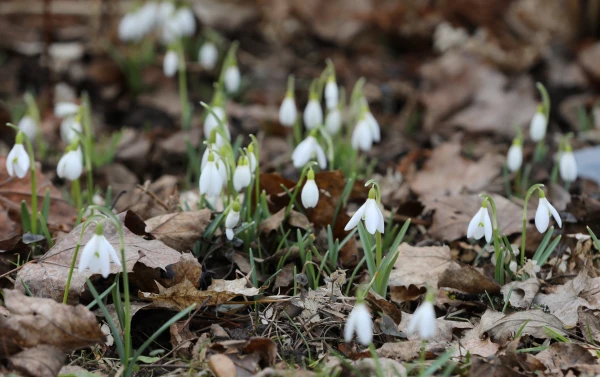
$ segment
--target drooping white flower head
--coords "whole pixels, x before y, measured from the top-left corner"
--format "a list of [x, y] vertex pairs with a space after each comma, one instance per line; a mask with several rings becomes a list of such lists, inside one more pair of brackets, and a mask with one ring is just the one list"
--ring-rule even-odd
[[559, 162], [559, 170], [561, 178], [565, 182], [574, 182], [577, 178], [578, 171], [576, 161], [570, 146], [567, 146], [567, 149], [563, 152], [561, 154]]
[[198, 58], [199, 62], [203, 68], [207, 70], [211, 70], [215, 67], [218, 60], [218, 50], [215, 44], [211, 42], [205, 42], [202, 46], [199, 51]]
[[190, 36], [194, 34], [196, 30], [196, 22], [195, 17], [192, 11], [189, 7], [182, 7], [177, 10], [173, 16], [175, 22], [178, 26], [178, 36]]
[[239, 191], [250, 185], [252, 174], [250, 169], [249, 162], [247, 157], [244, 156], [239, 158], [238, 164], [234, 172], [233, 181], [235, 191]]
[[312, 208], [316, 207], [319, 199], [319, 190], [316, 184], [314, 177], [314, 172], [311, 167], [307, 175], [307, 179], [301, 193], [301, 199], [302, 203], [305, 208]]
[[517, 271], [518, 266], [516, 260], [515, 262], [514, 260], [509, 263], [509, 270], [514, 273], [518, 272]]
[[339, 99], [339, 92], [338, 87], [333, 76], [330, 76], [326, 84], [324, 91], [324, 95], [327, 109], [331, 110], [337, 107]]
[[367, 151], [371, 150], [373, 142], [373, 137], [369, 125], [368, 121], [363, 116], [358, 122], [353, 131], [352, 136], [352, 148], [363, 151]]
[[544, 233], [548, 228], [549, 224], [550, 216], [554, 217], [555, 220], [559, 227], [562, 227], [562, 222], [560, 216], [556, 210], [549, 202], [545, 197], [545, 195], [542, 190], [539, 190], [539, 200], [538, 207], [536, 211], [535, 220], [535, 225], [537, 229], [540, 233]]
[[417, 332], [421, 339], [425, 340], [434, 337], [437, 331], [436, 316], [433, 304], [429, 301], [425, 301], [416, 310], [410, 320], [407, 332], [410, 334]]
[[[225, 110], [219, 106], [215, 106], [211, 108], [213, 111], [208, 113], [206, 116], [203, 127], [204, 135], [207, 139], [212, 137], [213, 130], [223, 123], [225, 132], [229, 141], [231, 140], [231, 135], [229, 130]], [[225, 142], [221, 134], [217, 132], [215, 141], [217, 145], [222, 146]]]
[[128, 13], [120, 20], [118, 28], [118, 34], [119, 38], [122, 42], [126, 42], [139, 41], [143, 36], [139, 27], [138, 20], [138, 15], [135, 13]]
[[328, 111], [325, 122], [326, 129], [330, 135], [334, 135], [338, 133], [341, 127], [342, 123], [342, 116], [340, 111], [337, 107]]
[[366, 305], [362, 302], [355, 305], [355, 306], [348, 316], [344, 331], [344, 338], [347, 343], [351, 342], [355, 333], [356, 333], [358, 341], [365, 346], [369, 345], [372, 341], [373, 335], [373, 327], [371, 315]]
[[34, 140], [37, 134], [37, 125], [35, 121], [32, 116], [26, 115], [22, 117], [18, 124], [18, 128], [31, 140]]
[[214, 161], [217, 168], [221, 177], [221, 181], [224, 187], [227, 185], [228, 179], [227, 171], [225, 162], [223, 160], [219, 151], [220, 145], [215, 143], [211, 143], [205, 150], [202, 157], [201, 162], [201, 170], [205, 169], [205, 168], [208, 163], [208, 156], [212, 153], [215, 159]]
[[225, 221], [226, 233], [228, 240], [232, 240], [234, 235], [233, 229], [238, 223], [240, 219], [240, 206], [238, 201], [236, 200], [232, 206], [227, 216]]
[[539, 109], [534, 115], [531, 121], [530, 126], [530, 137], [534, 142], [538, 142], [545, 138], [548, 120], [542, 111], [543, 110]]
[[161, 25], [167, 21], [168, 19], [172, 17], [175, 11], [175, 7], [173, 2], [168, 0], [165, 0], [160, 2], [157, 7], [156, 20], [157, 25]]
[[515, 139], [512, 144], [508, 151], [507, 156], [507, 166], [509, 171], [512, 172], [518, 171], [521, 167], [523, 159], [523, 154], [521, 142], [519, 140]]
[[79, 137], [78, 133], [82, 133], [82, 126], [80, 122], [73, 116], [71, 116], [66, 118], [61, 122], [61, 126], [60, 131], [62, 140], [69, 144]]
[[83, 156], [80, 146], [75, 150], [71, 150], [64, 154], [59, 161], [57, 165], [57, 174], [60, 178], [67, 179], [73, 181], [81, 176], [83, 169]]
[[223, 186], [223, 182], [221, 174], [219, 171], [218, 163], [223, 164], [223, 161], [215, 161], [215, 157], [213, 152], [209, 152], [208, 160], [204, 168], [202, 169], [199, 181], [199, 189], [201, 195], [205, 195], [210, 198], [215, 198], [219, 196], [221, 192]]
[[30, 166], [30, 158], [22, 143], [23, 134], [19, 133], [16, 138], [16, 142], [6, 158], [6, 169], [10, 177], [16, 176], [19, 178], [23, 178], [28, 173]]
[[168, 50], [164, 57], [163, 64], [163, 71], [165, 76], [168, 77], [173, 77], [176, 73], [178, 69], [179, 59], [176, 52], [173, 50]]
[[108, 277], [110, 270], [110, 263], [111, 261], [117, 265], [121, 266], [118, 256], [113, 246], [105, 239], [103, 226], [100, 222], [96, 227], [95, 234], [90, 239], [84, 247], [81, 254], [78, 267], [78, 272], [81, 273], [89, 268], [92, 273], [96, 273], [100, 272], [104, 278]]
[[78, 113], [79, 109], [79, 105], [76, 104], [71, 102], [57, 102], [54, 108], [54, 113], [57, 117], [62, 118], [64, 118], [74, 116]]
[[138, 31], [141, 38], [151, 32], [156, 25], [157, 20], [158, 6], [156, 2], [151, 1], [146, 3], [136, 12], [135, 12]]
[[380, 132], [380, 128], [379, 124], [375, 118], [369, 110], [365, 114], [365, 118], [369, 126], [369, 129], [371, 133], [373, 142], [379, 142], [381, 138]]
[[237, 65], [232, 65], [227, 68], [224, 75], [224, 82], [227, 93], [236, 93], [240, 88], [241, 79], [241, 75], [239, 69]]
[[376, 201], [376, 192], [374, 188], [371, 188], [369, 192], [369, 196], [367, 200], [356, 212], [351, 218], [343, 230], [348, 231], [356, 227], [361, 219], [364, 220], [365, 227], [369, 233], [373, 234], [377, 231], [382, 234], [384, 233], [385, 224], [383, 215]]
[[293, 97], [289, 96], [286, 96], [281, 105], [279, 111], [279, 120], [280, 124], [287, 127], [291, 127], [295, 124], [297, 116], [297, 111], [295, 102]]
[[467, 238], [473, 238], [478, 240], [485, 236], [486, 242], [490, 242], [492, 238], [493, 230], [491, 220], [487, 208], [487, 200], [485, 200], [482, 206], [469, 223], [467, 231]]
[[294, 167], [301, 168], [305, 166], [308, 162], [312, 160], [316, 157], [318, 164], [321, 169], [325, 169], [327, 165], [327, 161], [325, 153], [315, 137], [310, 134], [306, 139], [299, 143], [291, 155]]
[[321, 106], [318, 99], [314, 98], [309, 100], [303, 114], [303, 120], [306, 128], [309, 130], [315, 129], [323, 123], [323, 112]]

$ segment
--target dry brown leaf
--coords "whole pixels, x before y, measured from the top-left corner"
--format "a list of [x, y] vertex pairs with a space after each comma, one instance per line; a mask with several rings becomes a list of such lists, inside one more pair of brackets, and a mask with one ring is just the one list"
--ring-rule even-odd
[[407, 370], [405, 366], [394, 359], [382, 357], [376, 360], [372, 358], [364, 358], [357, 360], [352, 363], [358, 374], [359, 375], [390, 377], [407, 377]]
[[[426, 206], [425, 211], [429, 211], [434, 210], [433, 221], [432, 225], [429, 229], [429, 235], [437, 239], [452, 241], [461, 238], [466, 237], [467, 228], [470, 221], [477, 212], [481, 206], [482, 198], [477, 195], [453, 195], [455, 196], [435, 197], [425, 197], [420, 200]], [[496, 194], [491, 194], [497, 207], [498, 225], [501, 234], [509, 235], [521, 232], [522, 228], [522, 216], [523, 208], [509, 200]], [[527, 214], [528, 220], [534, 219], [536, 207], [529, 206]]]
[[567, 335], [563, 330], [563, 323], [555, 316], [538, 309], [525, 311], [516, 312], [506, 316], [499, 312], [495, 312], [491, 310], [487, 310], [481, 318], [480, 336], [488, 333], [493, 342], [503, 344], [507, 343], [512, 336], [523, 327], [522, 334], [529, 334], [536, 338], [546, 339], [552, 337], [545, 328], [546, 327], [562, 335]]
[[59, 348], [49, 345], [40, 345], [26, 349], [8, 358], [9, 365], [7, 366], [14, 372], [18, 372], [20, 376], [43, 377], [54, 377], [58, 375], [63, 365], [65, 358], [65, 352]]
[[571, 369], [577, 365], [588, 364], [597, 365], [596, 357], [592, 355], [596, 353], [595, 347], [590, 347], [589, 349], [582, 345], [574, 343], [561, 342], [554, 343], [548, 348], [537, 355], [537, 359], [544, 363], [550, 372], [554, 374], [560, 373], [563, 370]]
[[[459, 264], [451, 259], [449, 246], [416, 247], [403, 243], [399, 246], [400, 253], [389, 278], [389, 285], [392, 291], [392, 300], [398, 303], [405, 301], [402, 291], [413, 288], [420, 289], [428, 286], [437, 287], [439, 278], [442, 273], [448, 269], [454, 269], [459, 268]], [[425, 292], [420, 290], [417, 296]]]
[[455, 352], [455, 356], [466, 355], [467, 351], [474, 355], [485, 357], [494, 356], [499, 350], [499, 345], [491, 341], [489, 337], [482, 339], [480, 336], [480, 328], [481, 324], [479, 324], [475, 327], [466, 331], [464, 335], [458, 343], [459, 347]]
[[[236, 373], [234, 374], [224, 374], [218, 376], [251, 376], [258, 372], [260, 368], [265, 368], [274, 366], [277, 354], [277, 345], [272, 339], [256, 337], [248, 340], [231, 340], [214, 343], [210, 346], [210, 352], [217, 353], [228, 357], [235, 368], [232, 370], [228, 361], [222, 358], [218, 358], [214, 364], [221, 362], [229, 367], [222, 369], [222, 373]], [[209, 360], [211, 360], [217, 355], [212, 355]], [[217, 368], [221, 371], [219, 367], [214, 365]]]
[[235, 365], [231, 359], [225, 355], [221, 354], [215, 354], [210, 357], [208, 361], [208, 365], [210, 369], [215, 375], [217, 377], [236, 377], [237, 373]]
[[145, 220], [164, 214], [176, 212], [179, 204], [179, 194], [177, 186], [178, 178], [171, 175], [164, 175], [154, 182], [147, 181], [140, 187], [136, 184], [132, 185], [130, 184], [122, 188], [128, 192], [116, 203], [116, 209], [120, 212], [128, 210], [132, 211]]
[[[377, 354], [381, 357], [391, 358], [397, 360], [406, 362], [418, 359], [420, 356], [423, 345], [422, 340], [406, 340], [408, 341], [396, 342], [389, 342], [385, 343], [377, 350]], [[449, 346], [449, 343], [443, 342], [428, 341], [425, 345], [425, 349], [427, 353], [440, 354], [444, 353]]]
[[90, 346], [104, 341], [104, 336], [93, 313], [81, 305], [73, 306], [60, 304], [51, 299], [28, 297], [15, 290], [3, 290], [6, 308], [10, 313], [9, 317], [0, 316], [0, 348], [4, 353], [9, 355], [19, 352], [24, 349], [36, 347], [40, 345], [46, 345], [54, 347], [66, 352]]
[[505, 301], [508, 299], [512, 307], [526, 309], [530, 307], [534, 299], [540, 288], [540, 283], [537, 278], [533, 277], [523, 281], [514, 281], [503, 286], [501, 290]]
[[178, 251], [191, 251], [196, 241], [200, 240], [205, 230], [211, 219], [211, 211], [207, 209], [196, 211], [187, 211], [162, 215], [145, 220], [146, 226], [146, 231], [168, 246]]
[[[56, 244], [36, 263], [25, 264], [22, 269], [18, 272], [17, 279], [24, 282], [17, 285], [18, 289], [23, 290], [25, 284], [36, 297], [50, 297], [57, 301], [62, 301], [65, 287], [74, 252], [80, 236], [82, 224]], [[155, 291], [154, 279], [158, 280], [161, 275], [160, 270], [164, 271], [166, 266], [173, 265], [184, 258], [180, 253], [168, 247], [158, 240], [147, 240], [135, 234], [127, 226], [123, 226], [125, 246], [126, 269], [130, 274], [132, 283], [137, 284], [138, 288], [148, 291]], [[82, 273], [75, 272], [72, 277], [68, 299], [68, 303], [78, 303], [81, 295], [86, 290], [85, 283], [88, 278], [99, 279], [100, 275], [87, 270]], [[110, 223], [105, 223], [105, 237], [119, 253], [119, 237], [115, 226]], [[94, 226], [90, 226], [85, 230], [81, 245], [85, 245], [94, 233]], [[122, 271], [121, 267], [111, 262], [110, 274], [115, 274]], [[136, 277], [137, 268], [146, 267], [145, 271], [140, 272], [145, 278]], [[118, 216], [121, 222], [125, 221], [131, 213], [123, 213]]]
[[587, 264], [574, 279], [560, 286], [551, 286], [546, 289], [547, 294], [542, 293], [538, 293], [533, 300], [534, 304], [547, 306], [550, 312], [560, 319], [566, 326], [573, 327], [577, 325], [578, 317], [578, 311], [579, 307], [593, 308], [593, 305], [585, 298], [584, 290], [589, 289], [593, 286], [593, 282], [597, 281], [600, 282], [600, 278], [590, 279], [588, 273], [588, 268], [592, 266], [589, 260]]
[[600, 342], [600, 311], [596, 310], [588, 310], [580, 307], [578, 311], [578, 323], [580, 331], [583, 336], [587, 341], [592, 342]]
[[482, 274], [479, 270], [469, 265], [465, 265], [457, 269], [446, 269], [439, 278], [438, 287], [442, 287], [456, 289], [469, 294], [497, 293], [500, 291], [501, 287], [491, 278]]
[[500, 175], [505, 156], [493, 154], [487, 154], [477, 162], [466, 159], [461, 154], [462, 146], [457, 143], [444, 143], [435, 149], [421, 170], [409, 181], [411, 189], [419, 195], [426, 196], [454, 195], [459, 194], [464, 190], [471, 192], [477, 192], [482, 190], [495, 178]]
[[252, 296], [257, 295], [261, 292], [258, 288], [246, 287], [248, 282], [246, 278], [242, 278], [234, 280], [227, 280], [213, 279], [213, 283], [205, 290], [198, 290], [190, 281], [186, 280], [169, 288], [164, 288], [157, 282], [159, 289], [159, 293], [139, 292], [138, 296], [142, 299], [152, 302], [150, 307], [171, 309], [170, 310], [180, 311], [193, 304], [216, 305], [220, 305], [228, 302], [232, 299], [239, 296]]
[[[269, 234], [279, 228], [285, 219], [285, 214], [286, 208], [282, 208], [281, 210], [262, 221], [259, 227], [259, 231], [264, 234]], [[292, 210], [289, 215], [288, 224], [295, 227], [306, 230], [306, 229], [310, 228], [310, 223], [306, 216], [298, 212]]]

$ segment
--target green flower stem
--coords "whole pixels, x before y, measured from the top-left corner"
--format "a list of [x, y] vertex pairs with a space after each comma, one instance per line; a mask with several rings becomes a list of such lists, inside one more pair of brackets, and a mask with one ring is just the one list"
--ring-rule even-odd
[[309, 169], [313, 166], [318, 164], [314, 161], [309, 161], [305, 166], [302, 171], [299, 179], [296, 185], [295, 185], [293, 193], [285, 212], [285, 218], [287, 219], [292, 209], [293, 205], [295, 202], [296, 198]]
[[327, 147], [328, 149], [327, 154], [329, 162], [330, 171], [336, 170], [334, 168], [334, 158], [335, 154], [333, 142], [331, 137], [327, 131], [325, 129], [323, 125], [320, 125], [318, 128], [320, 133], [325, 141], [326, 141]]
[[73, 200], [79, 213], [82, 209], [82, 202], [81, 195], [80, 182], [79, 177], [72, 182], [71, 191]]
[[[486, 194], [480, 195], [485, 198], [490, 205], [492, 214], [491, 217], [493, 233], [493, 241], [495, 253], [496, 261], [495, 275], [495, 279], [500, 285], [504, 284], [503, 252], [500, 249], [500, 243], [499, 231], [497, 221], [497, 213], [495, 203], [492, 197]], [[486, 206], [485, 202], [482, 206]]]
[[546, 151], [545, 141], [542, 139], [537, 143], [536, 148], [534, 154], [534, 162], [541, 162], [545, 157], [547, 150]]
[[526, 237], [527, 215], [527, 207], [529, 199], [535, 190], [544, 186], [543, 184], [535, 184], [529, 188], [525, 196], [524, 203], [522, 222], [521, 246], [520, 255], [520, 266], [523, 266], [525, 262], [525, 253]]
[[186, 67], [184, 50], [183, 45], [180, 40], [176, 45], [176, 50], [178, 57], [178, 66], [179, 94], [181, 105], [181, 125], [182, 129], [187, 130], [189, 129], [191, 125], [190, 106], [188, 98], [187, 82]]
[[37, 195], [36, 172], [36, 168], [32, 144], [28, 137], [23, 133], [27, 146], [30, 162], [31, 188], [31, 231], [33, 234], [37, 234], [37, 222], [38, 217], [37, 202]]
[[522, 193], [522, 185], [521, 172], [521, 168], [520, 168], [516, 171], [515, 180], [515, 190], [518, 194], [518, 197], [521, 197]]
[[[256, 208], [258, 208], [260, 201], [260, 191], [259, 193], [260, 185], [260, 172], [259, 168], [260, 160], [260, 155], [258, 141], [255, 136], [251, 134], [250, 139], [252, 140], [253, 150], [256, 162], [255, 171], [255, 198]], [[249, 204], [250, 206], [250, 198], [248, 198]]]
[[383, 256], [382, 257], [383, 252], [382, 247], [382, 240], [381, 233], [378, 231], [375, 232], [376, 248], [376, 267], [378, 270], [382, 262]]
[[294, 141], [295, 145], [298, 145], [302, 140], [302, 131], [301, 120], [300, 122], [301, 117], [297, 116], [295, 121], [294, 124], [293, 129]]
[[426, 351], [427, 340], [423, 339], [421, 348], [419, 364], [420, 371], [419, 376], [424, 376], [425, 369]]

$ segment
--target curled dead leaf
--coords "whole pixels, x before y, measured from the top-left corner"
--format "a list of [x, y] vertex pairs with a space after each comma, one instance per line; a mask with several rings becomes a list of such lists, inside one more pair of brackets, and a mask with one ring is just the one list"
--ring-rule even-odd
[[157, 239], [161, 241], [168, 246], [178, 251], [191, 251], [196, 241], [200, 240], [211, 219], [211, 211], [207, 209], [196, 211], [188, 211], [175, 213], [171, 213], [151, 218], [145, 221], [146, 225], [145, 231], [151, 234]]

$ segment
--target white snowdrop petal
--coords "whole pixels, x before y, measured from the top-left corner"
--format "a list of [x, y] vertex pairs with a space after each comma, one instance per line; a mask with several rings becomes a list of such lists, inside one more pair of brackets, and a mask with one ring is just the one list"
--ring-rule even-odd
[[308, 102], [303, 115], [303, 120], [306, 128], [310, 130], [314, 129], [323, 123], [323, 112], [320, 104], [317, 99], [313, 99]]
[[319, 198], [319, 191], [315, 181], [316, 180], [310, 179], [305, 184], [302, 190], [301, 195], [301, 199], [302, 203], [305, 208], [313, 208], [317, 205]]
[[214, 43], [210, 42], [204, 43], [199, 51], [199, 56], [198, 58], [201, 65], [204, 69], [211, 70], [215, 67], [218, 60], [218, 50]]
[[54, 111], [55, 115], [60, 118], [63, 118], [76, 115], [79, 110], [79, 106], [77, 104], [69, 102], [58, 102], [55, 106]]
[[510, 172], [514, 172], [520, 169], [522, 162], [523, 156], [522, 151], [522, 147], [519, 145], [513, 145], [509, 149], [507, 156], [507, 166]]
[[489, 243], [492, 239], [493, 233], [493, 229], [491, 221], [487, 208], [485, 208], [484, 211], [483, 219], [484, 229], [485, 240]]
[[340, 113], [339, 109], [335, 108], [330, 111], [327, 114], [325, 122], [326, 129], [329, 133], [329, 134], [333, 135], [338, 133], [341, 127], [342, 123], [341, 113]]
[[228, 213], [225, 223], [226, 228], [234, 228], [238, 223], [240, 219], [240, 213], [236, 211], [232, 210]]
[[481, 217], [480, 212], [481, 214], [481, 207], [480, 209], [473, 217], [469, 223], [467, 231], [467, 238], [474, 238], [478, 227], [480, 222]]
[[350, 230], [356, 227], [363, 216], [365, 212], [366, 206], [366, 201], [356, 212], [351, 218], [347, 224], [344, 229], [346, 231]]
[[165, 54], [163, 62], [163, 71], [165, 76], [169, 77], [173, 77], [177, 71], [178, 67], [178, 60], [179, 60], [176, 52], [172, 50], [170, 50]]
[[379, 221], [378, 208], [375, 199], [367, 199], [365, 213], [365, 226], [368, 232], [375, 235]]
[[239, 69], [237, 66], [232, 66], [227, 68], [225, 72], [224, 79], [225, 87], [228, 93], [234, 93], [238, 91], [240, 86], [241, 77]]
[[533, 117], [530, 124], [530, 135], [531, 139], [535, 142], [539, 142], [544, 138], [546, 134], [547, 124], [547, 120], [544, 114], [539, 112], [536, 112]]
[[15, 144], [7, 156], [6, 161], [6, 166], [9, 176], [16, 176], [21, 179], [26, 175], [29, 169], [30, 165], [30, 161], [29, 156], [24, 148], [23, 144]]
[[574, 182], [577, 178], [577, 168], [576, 161], [572, 152], [563, 152], [560, 158], [559, 163], [559, 170], [562, 180], [566, 182]]
[[226, 235], [227, 239], [231, 241], [234, 237], [234, 234], [233, 229], [229, 228], [226, 228]]
[[344, 339], [346, 343], [348, 343], [352, 341], [354, 333], [356, 318], [354, 311], [351, 311], [347, 318], [344, 330]]
[[30, 116], [27, 115], [22, 118], [21, 119], [18, 124], [18, 128], [31, 140], [33, 141], [35, 138], [37, 134], [37, 126], [35, 120]]
[[375, 118], [370, 111], [366, 113], [365, 118], [369, 127], [372, 136], [372, 140], [375, 142], [379, 142], [381, 137], [380, 132], [380, 128], [379, 124]]
[[280, 107], [279, 112], [279, 121], [282, 125], [287, 127], [291, 127], [295, 124], [297, 116], [297, 112], [295, 103], [293, 98], [287, 96], [283, 101]]
[[535, 220], [535, 225], [537, 229], [540, 233], [544, 233], [548, 229], [549, 221], [549, 210], [546, 204], [546, 199], [540, 197], [538, 207], [536, 211]]
[[378, 220], [377, 230], [382, 234], [384, 234], [385, 226], [385, 222], [382, 211], [380, 209], [376, 204], [379, 219]]
[[550, 213], [555, 220], [559, 226], [560, 229], [562, 226], [562, 221], [559, 214], [549, 201], [546, 200], [546, 204]]
[[251, 180], [251, 174], [250, 170], [249, 165], [245, 165], [241, 166], [237, 166], [234, 172], [233, 180], [234, 188], [237, 192], [241, 190], [249, 185]]
[[326, 101], [326, 105], [328, 109], [334, 109], [338, 104], [339, 92], [338, 87], [335, 81], [328, 81], [325, 87], [325, 91], [324, 96]]

